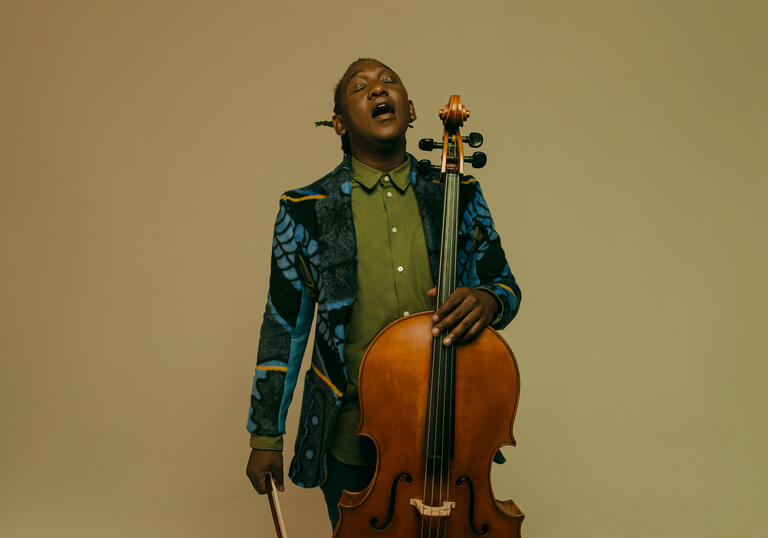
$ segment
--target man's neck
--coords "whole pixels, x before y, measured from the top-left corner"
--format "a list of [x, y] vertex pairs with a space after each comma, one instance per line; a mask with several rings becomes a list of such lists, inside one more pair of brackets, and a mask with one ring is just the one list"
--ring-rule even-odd
[[385, 172], [389, 172], [397, 168], [403, 164], [407, 158], [404, 145], [391, 152], [372, 152], [358, 151], [353, 148], [351, 153], [354, 158], [366, 165], [372, 168]]

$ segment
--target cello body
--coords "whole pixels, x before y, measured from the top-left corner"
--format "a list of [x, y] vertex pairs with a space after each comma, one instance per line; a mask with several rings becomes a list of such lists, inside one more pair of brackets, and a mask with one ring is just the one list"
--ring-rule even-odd
[[[434, 476], [421, 448], [426, 437], [429, 394], [430, 361], [433, 342], [431, 311], [397, 319], [377, 335], [364, 356], [360, 374], [361, 422], [357, 433], [370, 437], [376, 446], [378, 459], [375, 475], [367, 489], [353, 493], [345, 491], [339, 505], [341, 517], [333, 538], [357, 538], [371, 536], [450, 538], [485, 536], [489, 538], [519, 538], [523, 514], [512, 500], [500, 501], [494, 498], [490, 480], [492, 458], [501, 445], [515, 445], [512, 428], [518, 400], [519, 379], [516, 361], [505, 341], [492, 328], [486, 328], [473, 342], [457, 346], [454, 427], [456, 433], [453, 458], [445, 476]], [[420, 510], [414, 499], [430, 507], [442, 507], [444, 502], [455, 503], [447, 515], [429, 514], [429, 510]]]

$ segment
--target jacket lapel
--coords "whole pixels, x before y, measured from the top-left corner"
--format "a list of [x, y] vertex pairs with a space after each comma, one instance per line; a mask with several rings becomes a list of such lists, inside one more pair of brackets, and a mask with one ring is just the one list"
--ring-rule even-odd
[[351, 204], [349, 156], [326, 178], [324, 186], [328, 196], [317, 201], [316, 210], [319, 232], [319, 264], [324, 276], [323, 283], [325, 298], [331, 311], [337, 303], [351, 303], [355, 295], [357, 279], [356, 270], [356, 260], [357, 256], [356, 239]]
[[439, 263], [444, 192], [442, 183], [437, 182], [439, 174], [435, 173], [423, 175], [418, 172], [416, 159], [411, 155], [411, 181], [417, 200], [422, 222], [430, 268], [434, 283], [438, 282]]
[[318, 263], [321, 276], [321, 285], [318, 310], [318, 329], [322, 329], [324, 339], [339, 356], [336, 360], [323, 359], [325, 371], [336, 387], [343, 391], [347, 380], [347, 375], [344, 366], [343, 350], [357, 285], [357, 254], [356, 239], [351, 204], [351, 198], [349, 156], [321, 182], [328, 196], [317, 200], [315, 208], [318, 227]]

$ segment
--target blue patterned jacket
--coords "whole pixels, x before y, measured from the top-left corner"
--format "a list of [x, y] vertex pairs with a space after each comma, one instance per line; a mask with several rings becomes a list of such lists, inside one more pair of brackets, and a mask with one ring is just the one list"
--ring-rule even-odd
[[[286, 192], [281, 198], [274, 233], [268, 298], [261, 331], [247, 427], [250, 433], [273, 436], [285, 433], [287, 412], [292, 399], [317, 304], [317, 316], [311, 363], [306, 373], [294, 456], [290, 464], [289, 476], [298, 486], [313, 487], [324, 481], [326, 449], [347, 380], [343, 351], [356, 289], [356, 243], [351, 206], [350, 161], [348, 155], [335, 170], [307, 187]], [[497, 329], [505, 327], [517, 313], [521, 295], [507, 262], [478, 182], [466, 175], [461, 187], [459, 212], [462, 216], [458, 241], [458, 286], [481, 286], [494, 292], [503, 304], [503, 315], [492, 326]], [[411, 183], [418, 202], [433, 279], [437, 283], [443, 199], [443, 187], [434, 176], [424, 176], [416, 172], [416, 159], [412, 159]]]

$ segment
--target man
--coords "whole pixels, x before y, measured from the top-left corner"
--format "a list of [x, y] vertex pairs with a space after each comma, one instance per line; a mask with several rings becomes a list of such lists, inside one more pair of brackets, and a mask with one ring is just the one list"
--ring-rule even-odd
[[[442, 186], [417, 173], [414, 159], [406, 153], [406, 130], [417, 114], [398, 75], [378, 60], [360, 59], [349, 66], [336, 87], [333, 129], [341, 136], [345, 159], [334, 171], [307, 187], [287, 192], [281, 199], [273, 245], [269, 297], [262, 327], [248, 423], [252, 449], [246, 473], [259, 494], [266, 491], [266, 473], [271, 473], [281, 491], [283, 487], [282, 436], [316, 304], [316, 332], [311, 365], [306, 374], [298, 436], [288, 476], [304, 488], [321, 485], [333, 526], [338, 519], [337, 505], [342, 490], [361, 491], [372, 478], [376, 453], [368, 440], [353, 435], [359, 416], [357, 376], [364, 349], [379, 330], [398, 317], [434, 309], [442, 210]], [[446, 345], [471, 340], [489, 324], [501, 330], [518, 312], [520, 293], [508, 266], [477, 181], [467, 183], [463, 197], [459, 250], [468, 253], [459, 264], [459, 287], [435, 313], [433, 334]]]

